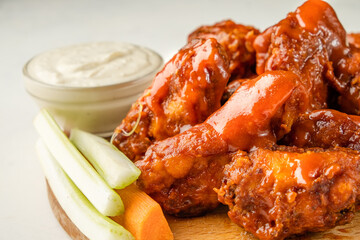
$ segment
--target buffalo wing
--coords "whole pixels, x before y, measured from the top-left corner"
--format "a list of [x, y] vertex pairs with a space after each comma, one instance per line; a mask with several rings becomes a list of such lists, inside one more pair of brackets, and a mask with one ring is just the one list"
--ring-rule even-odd
[[314, 111], [308, 114], [304, 114], [299, 117], [294, 124], [290, 133], [286, 135], [282, 143], [299, 147], [319, 147], [323, 148], [338, 147], [344, 147], [356, 150], [360, 150], [360, 116], [346, 114], [335, 110], [325, 109]]
[[283, 135], [288, 132], [294, 120], [304, 110], [307, 100], [303, 89], [298, 83], [298, 76], [289, 72], [275, 71], [270, 73], [266, 73], [241, 85], [228, 101], [217, 111], [210, 116], [204, 123], [197, 125], [182, 133], [175, 136], [155, 143], [147, 150], [144, 159], [137, 161], [136, 164], [142, 172], [138, 182], [141, 188], [157, 201], [167, 213], [179, 216], [193, 216], [201, 214], [218, 206], [217, 196], [213, 189], [220, 186], [223, 168], [229, 161], [229, 153], [238, 149], [249, 150], [256, 146], [271, 146]]
[[220, 201], [229, 206], [228, 216], [236, 223], [263, 240], [275, 239], [279, 240], [294, 234], [298, 234], [308, 231], [322, 231], [350, 221], [355, 213], [355, 205], [359, 199], [360, 183], [360, 157], [359, 152], [343, 148], [338, 148], [325, 150], [321, 149], [304, 149], [289, 147], [280, 147], [272, 150], [260, 149], [248, 153], [240, 151], [233, 156], [232, 162], [225, 167], [225, 175], [218, 193]]
[[267, 29], [255, 39], [254, 45], [257, 56], [257, 73], [260, 74], [265, 71], [276, 70], [288, 70], [297, 74], [308, 91], [310, 98], [310, 104], [309, 109], [318, 109], [327, 107], [328, 90], [327, 81], [333, 77], [333, 65], [338, 65], [346, 51], [345, 43], [346, 34], [334, 11], [328, 3], [317, 0], [308, 0], [294, 12], [288, 14], [288, 16], [277, 24]]
[[329, 82], [334, 89], [339, 93], [338, 102], [340, 106], [339, 108], [343, 111], [350, 114], [355, 114], [360, 115], [360, 48], [357, 48], [356, 42], [351, 44], [346, 57], [344, 57], [338, 66], [334, 70], [334, 75], [330, 78]]
[[255, 38], [260, 32], [254, 27], [237, 24], [230, 20], [226, 20], [209, 26], [202, 26], [197, 29], [191, 33], [188, 37], [188, 41], [192, 41], [193, 39], [202, 38], [206, 39], [211, 38], [215, 38], [225, 49], [228, 56], [230, 60], [230, 65], [229, 70], [232, 76], [232, 80], [234, 78], [244, 77], [250, 75], [254, 75], [252, 70], [255, 66], [255, 51], [253, 47], [253, 42]]
[[112, 142], [131, 159], [135, 161], [141, 158], [147, 149], [154, 141], [158, 141], [173, 136], [198, 123], [202, 122], [212, 113], [220, 107], [221, 98], [230, 76], [229, 71], [229, 62], [223, 47], [217, 43], [216, 39], [198, 39], [191, 42], [177, 53], [165, 66], [163, 70], [156, 75], [151, 87], [144, 92], [143, 96], [138, 99], [133, 105], [128, 114], [122, 122], [116, 129], [113, 136]]

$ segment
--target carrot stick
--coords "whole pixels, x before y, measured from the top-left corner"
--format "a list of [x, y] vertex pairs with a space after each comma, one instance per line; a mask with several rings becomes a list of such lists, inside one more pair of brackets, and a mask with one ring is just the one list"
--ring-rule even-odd
[[125, 207], [125, 211], [124, 215], [117, 217], [113, 217], [113, 219], [126, 228], [130, 232], [132, 233], [137, 240], [174, 240], [173, 235], [165, 217], [159, 204], [156, 202], [144, 192], [139, 189], [135, 184], [131, 184], [131, 185], [125, 188], [126, 189], [116, 190], [120, 196], [123, 202]]

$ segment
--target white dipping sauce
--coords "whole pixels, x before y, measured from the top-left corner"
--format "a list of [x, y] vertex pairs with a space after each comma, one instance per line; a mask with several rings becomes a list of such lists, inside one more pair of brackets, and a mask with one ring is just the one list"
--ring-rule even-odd
[[26, 89], [41, 108], [46, 108], [52, 115], [65, 132], [75, 127], [103, 136], [111, 136], [113, 131], [121, 122], [129, 110], [131, 106], [151, 83], [153, 78], [162, 66], [163, 62], [161, 56], [153, 51], [143, 47], [127, 43], [100, 42], [75, 45], [47, 51], [31, 59], [24, 67], [23, 72]]
[[161, 57], [149, 49], [128, 43], [108, 42], [98, 42], [94, 43], [88, 43], [51, 50], [37, 56], [30, 61], [27, 67], [28, 74], [38, 81], [57, 86], [82, 87], [86, 87], [105, 86], [130, 81], [146, 75], [154, 71], [162, 62]]

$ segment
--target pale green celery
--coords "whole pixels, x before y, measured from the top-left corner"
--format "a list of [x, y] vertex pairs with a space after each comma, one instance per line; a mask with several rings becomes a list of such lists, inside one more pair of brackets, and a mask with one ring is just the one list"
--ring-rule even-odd
[[126, 229], [109, 218], [104, 216], [95, 208], [70, 179], [46, 147], [42, 140], [39, 140], [36, 146], [38, 155], [46, 178], [50, 187], [60, 205], [70, 219], [84, 235], [90, 239], [99, 240], [97, 239], [108, 240], [132, 240], [135, 238]]
[[120, 197], [105, 181], [71, 142], [59, 127], [55, 121], [45, 109], [42, 109], [40, 113], [35, 117], [34, 124], [39, 134], [47, 147], [56, 160], [75, 184], [94, 206], [99, 212], [107, 216], [115, 216], [124, 213], [124, 207]]
[[129, 159], [111, 143], [102, 138], [87, 132], [77, 129], [71, 129], [70, 139], [73, 143], [83, 154], [92, 164], [97, 171], [107, 182], [111, 187], [116, 189], [120, 189], [124, 188], [134, 182], [139, 176], [141, 172], [133, 163], [130, 159]]

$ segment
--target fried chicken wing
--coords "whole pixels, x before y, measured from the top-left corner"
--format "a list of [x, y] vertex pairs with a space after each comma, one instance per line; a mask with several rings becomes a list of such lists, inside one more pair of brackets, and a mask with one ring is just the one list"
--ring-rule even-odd
[[316, 110], [308, 114], [301, 115], [293, 125], [290, 133], [286, 135], [282, 143], [289, 145], [300, 147], [319, 147], [323, 148], [338, 147], [344, 147], [356, 150], [360, 150], [360, 116], [346, 114], [335, 110], [324, 109], [322, 110]]
[[176, 136], [157, 142], [150, 146], [145, 155], [144, 159], [140, 160], [135, 163], [142, 173], [137, 182], [140, 187], [156, 201], [158, 202], [166, 213], [181, 217], [188, 217], [201, 215], [210, 210], [215, 208], [218, 204], [216, 193], [213, 191], [213, 187], [220, 186], [222, 177], [222, 168], [228, 163], [230, 159], [228, 155], [228, 145], [214, 129], [207, 124], [202, 123]]
[[136, 164], [142, 172], [138, 180], [138, 185], [159, 203], [167, 213], [179, 216], [193, 216], [201, 214], [218, 206], [217, 196], [213, 189], [220, 186], [222, 175], [222, 170], [225, 164], [229, 162], [229, 153], [239, 149], [248, 150], [255, 146], [271, 146], [284, 134], [290, 129], [292, 123], [305, 108], [307, 100], [307, 95], [298, 83], [298, 77], [291, 72], [273, 71], [262, 75], [255, 79], [250, 80], [241, 85], [228, 101], [218, 110], [214, 113], [203, 123], [199, 124], [180, 134], [155, 143], [147, 150], [144, 159], [137, 161]]
[[360, 48], [356, 48], [355, 45], [350, 45], [347, 56], [342, 59], [342, 60], [334, 70], [334, 76], [331, 77], [329, 81], [330, 85], [339, 93], [338, 102], [340, 106], [341, 111], [351, 114], [355, 114], [360, 115]]
[[326, 150], [320, 149], [304, 149], [289, 147], [280, 147], [274, 150], [258, 149], [249, 153], [239, 151], [232, 157], [232, 162], [225, 167], [225, 174], [221, 188], [217, 191], [221, 202], [229, 206], [228, 216], [236, 223], [252, 233], [261, 240], [280, 240], [294, 234], [300, 234], [306, 231], [322, 231], [350, 221], [354, 215], [356, 203], [359, 199], [360, 181], [360, 156], [358, 151], [341, 148], [330, 149]]
[[[354, 68], [360, 64], [360, 58], [356, 56], [349, 58], [350, 50], [346, 43], [346, 33], [330, 5], [325, 2], [318, 0], [308, 0], [294, 12], [289, 13], [287, 17], [275, 25], [270, 27], [256, 37], [253, 44], [256, 52], [256, 73], [260, 74], [266, 71], [277, 70], [283, 70], [292, 71], [300, 77], [301, 82], [306, 88], [309, 93], [310, 101], [309, 110], [327, 108], [329, 103], [333, 105], [338, 102], [337, 98], [339, 94], [346, 96], [350, 94], [349, 82], [340, 81], [336, 76], [341, 75], [343, 79], [345, 74], [353, 76], [357, 74]], [[338, 100], [345, 109], [347, 102], [346, 97], [343, 97]], [[357, 34], [347, 36], [356, 45]], [[226, 96], [231, 95], [232, 91], [236, 84], [232, 88], [226, 89]], [[337, 90], [329, 93], [328, 86], [329, 84]], [[349, 67], [345, 70], [339, 70], [341, 65], [354, 67]], [[350, 97], [352, 99], [359, 95], [357, 92]], [[355, 109], [351, 106], [347, 108]]]
[[302, 83], [309, 92], [310, 100], [310, 109], [319, 109], [327, 107], [328, 89], [327, 82], [329, 78], [333, 78], [333, 66], [337, 66], [341, 62], [346, 51], [346, 34], [334, 11], [328, 3], [318, 0], [308, 0], [294, 12], [289, 13], [288, 16], [277, 24], [267, 29], [255, 39], [254, 46], [257, 57], [257, 65], [256, 69], [258, 74], [272, 70], [288, 70], [293, 72], [299, 76]]
[[237, 24], [231, 20], [226, 20], [209, 26], [202, 26], [197, 29], [188, 36], [188, 41], [198, 38], [202, 38], [206, 39], [211, 38], [215, 38], [225, 49], [230, 59], [230, 68], [229, 68], [232, 78], [246, 77], [253, 74], [253, 70], [255, 66], [255, 51], [253, 47], [253, 42], [255, 38], [260, 32], [254, 27]]
[[339, 109], [347, 113], [360, 115], [360, 33], [353, 33], [351, 34], [347, 34], [346, 38], [349, 44], [339, 64], [334, 67], [334, 73], [329, 80], [330, 85], [335, 89], [339, 96], [337, 98], [334, 106]]
[[230, 76], [229, 71], [229, 61], [223, 48], [215, 39], [198, 39], [191, 42], [177, 53], [165, 66], [162, 71], [158, 73], [154, 79], [151, 87], [147, 89], [141, 97], [134, 103], [127, 116], [116, 129], [113, 136], [112, 143], [127, 155], [131, 159], [135, 161], [143, 157], [146, 150], [154, 141], [158, 141], [173, 136], [198, 123], [202, 122], [212, 113], [220, 107], [221, 98], [225, 87]]

